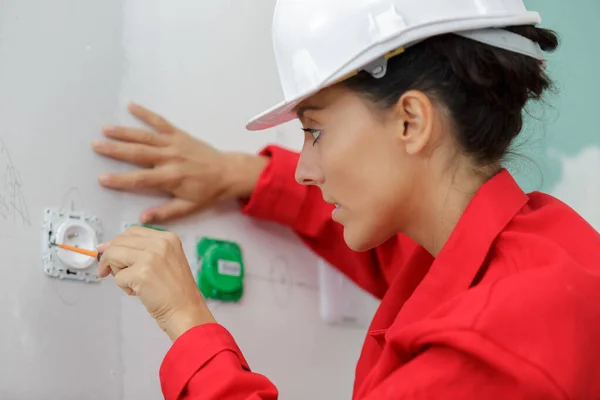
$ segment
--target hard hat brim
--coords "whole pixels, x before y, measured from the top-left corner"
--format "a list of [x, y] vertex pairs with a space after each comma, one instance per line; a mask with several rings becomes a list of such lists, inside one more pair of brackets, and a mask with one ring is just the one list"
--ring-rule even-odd
[[250, 131], [256, 131], [268, 129], [288, 122], [297, 118], [297, 113], [293, 110], [301, 103], [315, 93], [311, 93], [289, 102], [282, 102], [274, 106], [262, 113], [252, 118], [246, 125], [246, 129]]

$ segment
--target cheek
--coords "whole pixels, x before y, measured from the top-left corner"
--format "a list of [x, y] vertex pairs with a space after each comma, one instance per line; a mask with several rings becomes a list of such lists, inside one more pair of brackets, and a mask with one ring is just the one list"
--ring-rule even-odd
[[387, 235], [396, 233], [395, 231], [398, 227], [398, 220], [403, 211], [402, 205], [407, 195], [402, 179], [397, 173], [391, 172], [381, 172], [378, 177], [371, 176], [371, 179], [365, 181], [362, 186], [362, 190], [357, 192], [357, 218], [362, 220], [374, 230], [378, 230]]
[[359, 143], [338, 143], [333, 144], [331, 148], [323, 148], [321, 152], [322, 156], [322, 168], [325, 179], [324, 189], [333, 199], [349, 208], [353, 208], [353, 204], [358, 200], [357, 194], [365, 184], [371, 181], [372, 172], [372, 166], [369, 166], [364, 152]]
[[342, 214], [343, 218], [344, 232], [347, 244], [356, 251], [362, 251], [370, 249], [382, 243], [400, 231], [404, 220], [410, 208], [412, 174], [410, 166], [403, 163], [400, 155], [396, 152], [382, 149], [377, 153], [371, 153], [363, 152], [369, 157], [361, 157], [344, 171], [345, 181], [348, 185], [337, 188], [345, 195], [337, 199], [347, 210]]
[[336, 133], [334, 138], [326, 137], [327, 142], [320, 148], [322, 169], [325, 177], [324, 190], [335, 200], [350, 209], [376, 206], [387, 197], [397, 184], [399, 171], [401, 171], [401, 162], [398, 148], [391, 138], [391, 134], [375, 124], [353, 124], [341, 133]]

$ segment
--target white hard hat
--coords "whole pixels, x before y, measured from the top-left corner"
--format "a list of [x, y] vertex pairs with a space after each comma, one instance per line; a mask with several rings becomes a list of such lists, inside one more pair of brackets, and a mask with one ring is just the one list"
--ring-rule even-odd
[[299, 103], [324, 88], [340, 81], [361, 70], [369, 71], [376, 79], [385, 75], [387, 59], [402, 52], [408, 47], [433, 36], [451, 33], [543, 60], [544, 56], [539, 46], [531, 40], [500, 28], [521, 25], [536, 25], [542, 22], [538, 13], [527, 11], [522, 0], [278, 0], [275, 9], [272, 33], [276, 61], [285, 101], [250, 120], [247, 126], [248, 130], [259, 130], [273, 127], [297, 118], [294, 109]]

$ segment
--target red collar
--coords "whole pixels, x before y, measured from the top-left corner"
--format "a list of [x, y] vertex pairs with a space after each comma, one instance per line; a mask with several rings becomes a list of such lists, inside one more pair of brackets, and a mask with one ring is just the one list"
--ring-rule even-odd
[[522, 190], [511, 175], [505, 168], [498, 173], [480, 188], [471, 201], [448, 240], [431, 266], [427, 274], [404, 305], [395, 321], [402, 326], [417, 321], [454, 296], [470, 287], [483, 264], [494, 241], [528, 201], [528, 197]]

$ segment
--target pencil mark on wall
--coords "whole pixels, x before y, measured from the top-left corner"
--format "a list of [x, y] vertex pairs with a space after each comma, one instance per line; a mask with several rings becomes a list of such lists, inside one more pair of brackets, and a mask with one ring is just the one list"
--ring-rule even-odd
[[274, 300], [277, 306], [283, 309], [289, 306], [295, 289], [318, 291], [318, 286], [305, 282], [299, 281], [294, 277], [292, 268], [286, 258], [280, 255], [273, 259], [269, 268], [268, 276], [264, 276], [251, 273], [246, 274], [247, 278], [269, 283], [271, 287], [271, 293], [273, 294]]
[[9, 152], [3, 141], [0, 138], [0, 219], [10, 221], [14, 224], [20, 223], [24, 225], [31, 226], [28, 208], [22, 190], [23, 186], [19, 171], [13, 163]]
[[312, 284], [305, 282], [295, 282], [294, 285], [296, 287], [306, 289], [312, 291], [318, 291], [319, 289], [318, 285]]
[[274, 283], [272, 292], [274, 296], [277, 305], [281, 308], [286, 308], [289, 304], [292, 297], [294, 285], [294, 278], [288, 262], [286, 258], [282, 256], [277, 256], [272, 260], [269, 272], [269, 279], [272, 284]]
[[77, 187], [71, 187], [63, 196], [61, 201], [60, 210], [67, 212], [74, 212], [82, 209], [81, 206], [82, 201], [80, 192]]

